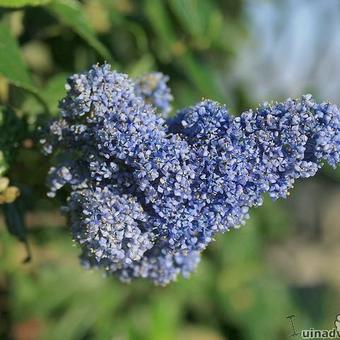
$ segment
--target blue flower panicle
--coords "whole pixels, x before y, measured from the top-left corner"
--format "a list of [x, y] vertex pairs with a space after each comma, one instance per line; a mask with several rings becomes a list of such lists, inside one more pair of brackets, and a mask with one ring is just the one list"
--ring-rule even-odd
[[335, 167], [340, 160], [340, 114], [337, 107], [328, 103], [317, 104], [309, 94], [297, 100], [289, 99], [283, 103], [265, 104], [255, 110], [246, 111], [238, 117], [231, 116], [225, 106], [209, 100], [203, 101], [194, 106], [182, 110], [172, 119], [163, 119], [158, 113], [166, 114], [171, 95], [166, 85], [167, 79], [157, 73], [149, 76], [154, 82], [148, 83], [148, 76], [134, 82], [126, 75], [112, 71], [108, 65], [94, 66], [87, 72], [70, 77], [67, 86], [67, 94], [60, 104], [61, 118], [50, 124], [42, 142], [46, 153], [56, 153], [55, 162], [49, 173], [50, 197], [64, 187], [68, 197], [65, 210], [68, 214], [74, 239], [82, 249], [81, 261], [87, 267], [98, 267], [126, 282], [139, 278], [147, 278], [160, 285], [166, 285], [180, 275], [187, 277], [198, 265], [201, 253], [217, 234], [244, 224], [250, 208], [261, 205], [263, 194], [267, 193], [274, 199], [286, 197], [296, 178], [313, 176], [324, 162]]

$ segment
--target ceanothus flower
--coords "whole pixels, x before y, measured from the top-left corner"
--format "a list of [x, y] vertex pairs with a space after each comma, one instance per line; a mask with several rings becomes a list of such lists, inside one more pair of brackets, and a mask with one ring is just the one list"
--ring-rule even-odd
[[126, 75], [112, 71], [108, 65], [93, 66], [88, 72], [71, 76], [67, 85], [67, 94], [60, 104], [61, 118], [51, 123], [42, 142], [46, 153], [56, 153], [55, 162], [49, 173], [50, 196], [63, 188], [67, 195], [66, 207], [74, 240], [82, 249], [81, 261], [85, 266], [100, 268], [126, 282], [139, 278], [147, 278], [160, 285], [165, 285], [182, 275], [186, 277], [196, 268], [202, 252], [218, 233], [236, 228], [245, 223], [250, 208], [261, 205], [263, 194], [267, 193], [274, 199], [286, 197], [296, 178], [313, 176], [324, 162], [335, 167], [340, 160], [340, 114], [337, 107], [328, 103], [316, 104], [309, 94], [297, 100], [288, 99], [285, 103], [265, 104], [254, 111], [250, 110], [237, 117], [231, 116], [225, 106], [206, 100], [178, 112], [174, 118], [164, 119], [156, 113], [166, 113], [172, 98], [164, 76], [154, 72], [134, 82]]
[[160, 110], [160, 113], [165, 117], [171, 110], [171, 103], [173, 99], [170, 89], [167, 84], [169, 77], [159, 72], [154, 72], [145, 75], [136, 81], [135, 90], [136, 94], [144, 99], [146, 103], [150, 103]]

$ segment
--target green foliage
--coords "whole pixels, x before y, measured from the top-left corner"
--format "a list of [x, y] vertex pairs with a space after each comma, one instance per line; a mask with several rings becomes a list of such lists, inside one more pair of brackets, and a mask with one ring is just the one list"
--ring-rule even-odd
[[42, 96], [48, 105], [49, 111], [52, 115], [57, 115], [58, 111], [58, 103], [63, 96], [64, 96], [66, 91], [65, 88], [65, 82], [68, 75], [63, 73], [60, 73], [50, 78], [44, 89], [43, 88]]
[[1, 177], [5, 173], [8, 168], [8, 163], [6, 161], [3, 151], [0, 150], [0, 175]]
[[[5, 174], [11, 164], [15, 160], [15, 156], [23, 140], [27, 134], [27, 125], [25, 119], [22, 119], [17, 116], [16, 112], [9, 108], [0, 106], [0, 154], [0, 177]], [[28, 250], [28, 245], [26, 235], [26, 229], [22, 202], [16, 202], [9, 204], [2, 204], [6, 225], [9, 232], [22, 242], [24, 242]], [[29, 251], [26, 258], [29, 259]]]
[[110, 52], [107, 49], [97, 38], [95, 33], [90, 25], [89, 25], [82, 7], [81, 7], [77, 1], [67, 0], [55, 0], [48, 5], [48, 9], [55, 15], [60, 19], [60, 21], [71, 28], [85, 40], [88, 42], [91, 47], [97, 51], [100, 56], [112, 64], [112, 60]]
[[27, 231], [22, 204], [22, 202], [17, 200], [16, 202], [9, 204], [3, 204], [3, 210], [6, 224], [8, 232], [25, 244], [27, 251], [26, 257], [23, 262], [28, 262], [31, 256], [29, 247], [27, 239]]
[[1, 137], [0, 142], [0, 150], [2, 151], [3, 157], [8, 164], [14, 160], [15, 153], [27, 133], [27, 125], [24, 119], [19, 118], [14, 110], [8, 107], [0, 106], [0, 133]]
[[200, 63], [195, 59], [191, 51], [186, 48], [185, 42], [180, 40], [176, 35], [174, 27], [169, 18], [164, 2], [153, 0], [146, 0], [146, 13], [149, 20], [159, 38], [159, 44], [158, 48], [160, 58], [166, 60], [170, 58], [172, 53], [175, 57], [175, 60], [181, 69], [186, 71], [187, 76], [192, 83], [199, 89], [203, 97], [208, 97], [217, 100], [223, 100], [223, 95], [220, 90], [214, 77], [210, 77], [213, 70], [206, 66], [206, 64]]
[[15, 7], [32, 6], [36, 6], [45, 4], [49, 2], [51, 0], [0, 0], [0, 6], [9, 7]]
[[29, 74], [27, 68], [22, 59], [17, 41], [14, 38], [11, 33], [8, 29], [4, 24], [0, 24], [0, 73], [7, 78], [9, 82], [13, 83], [14, 85], [22, 88], [33, 94], [42, 104], [43, 106], [47, 106], [43, 99], [40, 95], [39, 90], [35, 87]]
[[212, 43], [219, 38], [223, 23], [223, 18], [220, 11], [216, 7], [214, 2], [212, 2], [201, 0], [191, 0], [187, 1], [183, 0], [171, 0], [169, 3], [184, 29], [189, 32], [191, 36], [195, 38], [201, 48], [207, 48], [211, 42]]
[[30, 90], [34, 90], [34, 86], [31, 79], [26, 66], [23, 62], [18, 44], [16, 40], [12, 35], [10, 31], [4, 24], [0, 24], [0, 73], [4, 76], [15, 85]]

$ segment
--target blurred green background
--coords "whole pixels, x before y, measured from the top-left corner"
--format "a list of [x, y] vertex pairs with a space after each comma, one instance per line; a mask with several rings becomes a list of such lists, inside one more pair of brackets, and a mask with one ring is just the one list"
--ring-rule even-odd
[[[340, 171], [325, 169], [314, 179], [298, 182], [289, 200], [274, 202], [266, 200], [264, 206], [251, 212], [251, 218], [245, 226], [221, 236], [206, 250], [197, 271], [188, 279], [182, 279], [162, 289], [142, 280], [126, 286], [113, 278], [104, 278], [99, 271], [85, 271], [78, 263], [78, 250], [73, 244], [66, 222], [59, 212], [59, 202], [46, 198], [45, 179], [50, 160], [40, 154], [38, 127], [58, 113], [57, 104], [63, 93], [66, 75], [84, 70], [94, 63], [107, 61], [115, 68], [134, 76], [157, 70], [169, 75], [176, 108], [193, 104], [203, 98], [211, 98], [227, 104], [231, 112], [237, 114], [263, 100], [282, 99], [287, 96], [297, 96], [310, 91], [318, 98], [340, 103], [340, 7], [338, 1], [296, 0], [283, 1], [209, 0], [87, 0], [79, 2], [67, 0], [0, 0], [0, 176], [8, 176], [12, 185], [20, 188], [21, 196], [13, 203], [0, 206], [0, 339], [111, 339], [192, 340], [245, 339], [255, 340], [288, 339], [293, 332], [287, 316], [294, 314], [296, 329], [322, 328], [332, 329], [336, 314], [340, 314]], [[27, 246], [31, 250], [32, 259], [23, 263], [27, 256]]]

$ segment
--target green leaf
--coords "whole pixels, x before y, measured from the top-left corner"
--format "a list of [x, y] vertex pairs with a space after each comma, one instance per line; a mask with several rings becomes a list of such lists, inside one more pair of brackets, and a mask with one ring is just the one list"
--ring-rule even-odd
[[[66, 80], [68, 76], [66, 73], [59, 73], [48, 80], [47, 84], [41, 88], [40, 93], [41, 98], [45, 101], [50, 115], [55, 116], [57, 115], [59, 110], [58, 107], [59, 101], [64, 97], [66, 93], [65, 86]], [[24, 112], [30, 116], [36, 116], [37, 112], [39, 112], [40, 107], [38, 102], [32, 97], [26, 98], [21, 107]]]
[[36, 6], [45, 4], [49, 2], [51, 0], [0, 0], [0, 6], [3, 7], [15, 7], [32, 6]]
[[[154, 340], [161, 339], [168, 340], [177, 338], [176, 335], [178, 328], [179, 321], [181, 316], [181, 307], [180, 300], [175, 301], [171, 295], [156, 295], [150, 307], [150, 314], [152, 318], [152, 322], [150, 324], [150, 333], [148, 338]], [[164, 308], [165, 305], [168, 308]]]
[[47, 105], [41, 96], [38, 89], [34, 85], [23, 60], [20, 51], [19, 46], [16, 40], [12, 35], [8, 28], [4, 24], [0, 24], [0, 74], [7, 78], [9, 82], [16, 86], [24, 89], [34, 95], [44, 107], [47, 111]]
[[177, 38], [173, 28], [168, 14], [165, 7], [165, 3], [157, 0], [147, 0], [145, 4], [145, 10], [148, 18], [154, 30], [161, 39], [164, 44], [170, 46], [176, 42]]
[[25, 120], [17, 116], [13, 110], [8, 107], [4, 106], [0, 106], [0, 148], [1, 152], [0, 157], [0, 168], [2, 164], [10, 164], [13, 159], [16, 150], [20, 144], [21, 141], [25, 138], [27, 131], [27, 125]]
[[82, 7], [78, 2], [71, 0], [56, 0], [47, 5], [47, 7], [51, 13], [67, 26], [68, 26], [78, 34], [108, 62], [112, 63], [112, 58], [110, 53], [106, 47], [100, 42], [93, 29], [88, 22], [86, 15]]
[[195, 36], [201, 36], [206, 34], [209, 24], [209, 20], [213, 10], [215, 10], [212, 3], [208, 1], [202, 0], [170, 0], [169, 3], [175, 14], [178, 18], [186, 30], [191, 34]]
[[169, 0], [170, 7], [183, 27], [194, 39], [195, 46], [201, 48], [207, 49], [211, 47], [214, 42], [216, 48], [221, 45], [225, 38], [222, 34], [224, 19], [220, 9], [216, 5], [214, 1], [196, 0]]
[[[47, 104], [49, 111], [50, 115], [55, 116], [59, 113], [59, 101], [66, 95], [66, 91], [65, 86], [69, 74], [63, 73], [59, 73], [49, 79], [46, 85], [41, 88], [40, 94], [41, 96]], [[31, 98], [27, 98], [22, 107], [25, 113], [37, 112], [39, 108], [36, 101]]]
[[203, 63], [199, 63], [192, 55], [189, 50], [185, 55], [178, 57], [178, 63], [187, 71], [187, 75], [190, 79], [200, 91], [203, 97], [205, 97], [222, 102], [224, 101], [224, 97], [221, 90], [218, 86], [212, 70], [211, 70]]
[[65, 85], [67, 77], [67, 74], [61, 73], [59, 73], [59, 74], [50, 79], [47, 85], [44, 89], [42, 93], [42, 97], [45, 99], [48, 104], [49, 110], [52, 115], [56, 115], [58, 112], [58, 105], [60, 100], [65, 96], [66, 92]]
[[31, 257], [30, 249], [27, 240], [27, 231], [24, 219], [24, 213], [22, 205], [20, 199], [15, 202], [10, 204], [3, 204], [3, 208], [6, 225], [9, 233], [16, 237], [17, 239], [25, 244], [27, 252], [27, 255], [23, 262], [27, 262], [30, 261]]
[[5, 158], [5, 156], [2, 150], [0, 150], [0, 177], [5, 174], [5, 173], [8, 169], [8, 164]]
[[4, 25], [0, 23], [0, 73], [4, 76], [11, 82], [15, 85], [21, 87], [31, 89], [33, 88], [33, 84], [31, 78], [23, 61], [18, 44], [14, 37], [12, 35], [8, 28]]
[[150, 72], [154, 69], [155, 63], [154, 59], [152, 55], [146, 53], [134, 64], [130, 66], [127, 73], [132, 77], [139, 77], [145, 74], [146, 73]]
[[[216, 80], [211, 70], [204, 65], [206, 64], [198, 62], [193, 54], [190, 50], [185, 49], [183, 53], [175, 54], [173, 59], [175, 63], [179, 65], [184, 70], [187, 76], [200, 92], [203, 97], [208, 97], [219, 101], [223, 101], [224, 96], [216, 84]], [[156, 0], [147, 0], [145, 7], [146, 13], [149, 20], [154, 31], [158, 36], [164, 47], [158, 50], [165, 51], [173, 51], [175, 44], [180, 42], [177, 37], [173, 26], [170, 20], [164, 3]]]

